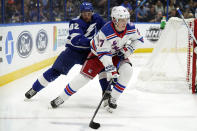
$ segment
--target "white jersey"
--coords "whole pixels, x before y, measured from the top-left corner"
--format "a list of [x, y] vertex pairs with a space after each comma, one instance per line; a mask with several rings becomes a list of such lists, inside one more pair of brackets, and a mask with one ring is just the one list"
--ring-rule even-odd
[[128, 23], [124, 32], [120, 33], [116, 32], [116, 31], [112, 22], [109, 22], [102, 27], [102, 28], [94, 38], [91, 42], [91, 50], [94, 54], [98, 56], [98, 57], [105, 67], [109, 65], [112, 65], [112, 56], [116, 55], [121, 49], [125, 46], [126, 42], [131, 41], [131, 46], [135, 49], [141, 44], [143, 43], [143, 38], [136, 29], [134, 25], [135, 24]]

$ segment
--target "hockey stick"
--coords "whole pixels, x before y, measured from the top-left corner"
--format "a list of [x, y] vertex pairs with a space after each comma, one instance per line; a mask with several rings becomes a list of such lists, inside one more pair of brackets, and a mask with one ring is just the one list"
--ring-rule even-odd
[[[99, 110], [102, 103], [105, 97], [106, 93], [106, 91], [105, 91], [101, 100], [100, 101], [100, 102], [96, 110], [95, 111], [93, 116], [89, 124], [89, 128], [90, 127], [94, 129], [98, 129], [100, 127], [100, 123], [97, 123], [93, 121], [98, 111]], [[109, 90], [112, 84], [113, 80], [111, 79], [106, 90]]]
[[190, 33], [196, 44], [197, 44], [197, 41], [192, 31], [189, 27], [185, 20], [183, 15], [179, 8], [177, 8], [177, 10], [179, 14], [183, 20], [184, 23], [188, 29]]
[[[98, 129], [100, 127], [100, 123], [97, 123], [93, 121], [98, 111], [99, 110], [102, 103], [105, 97], [106, 93], [105, 91], [104, 94], [100, 102], [99, 103], [98, 107], [97, 107], [91, 120], [89, 124], [89, 128], [90, 127], [94, 129]], [[147, 0], [143, 0], [142, 2], [138, 4], [138, 5], [134, 10], [134, 11], [142, 6], [146, 1]], [[109, 84], [106, 90], [107, 90], [111, 87], [113, 80], [110, 80]]]

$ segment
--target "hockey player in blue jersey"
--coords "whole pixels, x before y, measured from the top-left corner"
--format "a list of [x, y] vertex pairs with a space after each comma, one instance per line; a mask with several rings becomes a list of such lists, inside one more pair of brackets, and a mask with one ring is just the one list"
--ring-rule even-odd
[[[50, 68], [39, 77], [34, 83], [31, 89], [26, 92], [25, 94], [26, 98], [30, 99], [31, 98], [38, 92], [44, 88], [51, 82], [55, 80], [57, 78], [62, 74], [67, 75], [67, 74], [72, 67], [76, 64], [80, 64], [82, 65], [85, 61], [90, 51], [90, 41], [93, 37], [101, 28], [105, 23], [103, 19], [97, 14], [93, 12], [93, 7], [91, 3], [87, 2], [83, 2], [80, 6], [80, 11], [81, 11], [80, 15], [76, 18], [71, 20], [69, 24], [69, 35], [67, 39], [66, 48], [58, 57], [54, 63], [51, 68]], [[101, 81], [101, 85], [102, 85], [103, 81], [102, 79]], [[101, 86], [105, 88], [105, 85]]]
[[[129, 22], [130, 15], [127, 9], [122, 6], [113, 7], [111, 14], [112, 20], [105, 24], [102, 28], [97, 34], [91, 41], [91, 51], [87, 59], [82, 68], [80, 73], [73, 78], [66, 86], [64, 90], [57, 98], [51, 101], [51, 107], [55, 108], [62, 104], [81, 88], [85, 85], [92, 79], [100, 72], [104, 69], [103, 76], [109, 80], [113, 80], [113, 87], [109, 98], [105, 100], [106, 104], [105, 103], [105, 108], [110, 112], [117, 108], [117, 101], [121, 95], [128, 84], [130, 79], [132, 75], [132, 65], [128, 58], [133, 52], [137, 48], [143, 43], [143, 37], [139, 33], [134, 24]], [[122, 56], [119, 55], [122, 54]]]

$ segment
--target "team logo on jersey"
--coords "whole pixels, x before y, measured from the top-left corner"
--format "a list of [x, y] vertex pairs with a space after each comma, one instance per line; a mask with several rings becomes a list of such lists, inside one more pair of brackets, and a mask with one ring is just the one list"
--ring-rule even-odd
[[39, 53], [43, 53], [46, 49], [48, 44], [48, 37], [46, 31], [42, 29], [42, 30], [39, 31], [36, 38], [36, 47]]
[[13, 32], [9, 31], [6, 38], [5, 45], [5, 53], [8, 64], [11, 64], [12, 62], [13, 57], [14, 53], [14, 43], [12, 33]]
[[116, 41], [113, 41], [112, 48], [113, 49], [117, 51], [118, 49], [119, 51], [119, 46], [118, 48], [117, 43]]
[[160, 36], [160, 31], [161, 33], [160, 28], [159, 26], [149, 26], [151, 27], [147, 30], [146, 31], [146, 35], [145, 36], [148, 40], [153, 41], [157, 41], [158, 40]]
[[96, 23], [94, 23], [90, 25], [86, 31], [86, 32], [84, 36], [86, 37], [90, 37], [94, 36], [95, 32], [96, 33], [95, 31], [96, 27], [95, 29]]
[[29, 56], [32, 50], [33, 44], [32, 36], [31, 36], [30, 32], [26, 31], [23, 31], [19, 36], [17, 42], [17, 51], [20, 57], [25, 58]]

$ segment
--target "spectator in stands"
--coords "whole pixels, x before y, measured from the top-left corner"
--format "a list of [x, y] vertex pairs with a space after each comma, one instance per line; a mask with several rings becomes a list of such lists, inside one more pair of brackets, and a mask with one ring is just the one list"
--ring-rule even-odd
[[[168, 12], [171, 12], [171, 10], [176, 9], [173, 1], [171, 1], [169, 7], [168, 8]], [[165, 6], [165, 13], [167, 13], [167, 6]]]
[[42, 0], [42, 3], [43, 7], [46, 7], [48, 3], [48, 0]]
[[192, 4], [190, 8], [191, 11], [194, 15], [197, 7], [197, 0], [194, 1], [190, 3], [192, 3]]
[[143, 22], [147, 21], [147, 17], [148, 13], [145, 7], [143, 6], [142, 6], [136, 10], [137, 12], [137, 17], [139, 22]]
[[191, 18], [194, 18], [194, 16], [190, 11], [186, 17], [187, 19]]
[[126, 0], [120, 5], [124, 7], [129, 11], [130, 15], [130, 20], [133, 21], [134, 21], [134, 16], [133, 18], [134, 14], [131, 4], [130, 5], [129, 0]]
[[161, 22], [162, 16], [163, 18], [163, 14], [160, 10], [159, 13], [158, 11], [155, 19], [155, 22]]
[[101, 0], [98, 2], [98, 6], [100, 11], [101, 16], [106, 16], [107, 14], [107, 7], [106, 9], [107, 5], [107, 2], [109, 1], [105, 0]]
[[124, 2], [120, 5], [126, 8], [129, 12], [131, 15], [132, 11], [132, 7], [130, 3], [129, 4], [129, 0], [124, 0]]
[[155, 19], [156, 16], [155, 5], [151, 5], [150, 9], [147, 14], [148, 14], [147, 17], [147, 22], [155, 22], [156, 20], [155, 21], [156, 17]]
[[47, 22], [48, 20], [46, 13], [42, 4], [38, 5], [40, 6], [40, 22]]
[[178, 17], [178, 15], [176, 9], [172, 9], [170, 13], [169, 14], [169, 18], [174, 17]]
[[61, 15], [61, 11], [59, 10], [58, 6], [57, 6], [53, 8], [53, 21], [62, 21], [63, 20]]
[[162, 12], [163, 15], [164, 11], [163, 5], [160, 0], [158, 0], [155, 7], [156, 12]]
[[14, 13], [15, 8], [15, 4], [13, 0], [10, 0], [6, 3], [6, 7], [5, 11], [6, 15], [5, 16], [6, 22], [10, 23], [11, 21], [11, 19]]
[[69, 19], [71, 19], [75, 17], [76, 15], [75, 10], [77, 9], [73, 7], [75, 7], [71, 0], [67, 0], [67, 2], [66, 7], [67, 5], [66, 10], [66, 14]]
[[21, 4], [20, 3], [16, 3], [13, 1], [7, 1], [13, 4], [12, 5], [10, 8], [13, 8], [9, 11], [12, 11], [10, 12], [11, 14], [11, 18], [9, 20], [10, 23], [20, 23], [21, 21], [21, 14], [20, 10], [21, 8]]
[[29, 13], [29, 9], [27, 5], [25, 6], [24, 7], [24, 22], [31, 22]]
[[38, 7], [37, 3], [31, 3], [30, 8], [30, 14], [29, 12], [31, 22], [44, 22], [48, 21], [48, 20], [45, 14], [44, 15], [44, 10], [42, 5], [40, 2], [39, 5], [40, 8], [39, 13], [40, 21], [38, 21]]
[[[49, 5], [51, 4], [50, 0], [40, 0], [39, 2], [42, 4], [43, 8], [41, 6], [41, 21], [47, 21], [50, 19], [51, 21], [55, 21], [64, 20], [65, 10], [64, 12], [65, 1], [63, 0], [52, 0], [52, 5]], [[5, 22], [21, 22], [22, 15], [21, 10], [22, 12], [21, 8], [16, 10], [14, 6], [18, 5], [22, 5], [20, 0], [5, 0]], [[176, 9], [178, 6], [183, 12], [184, 13], [185, 11], [188, 17], [189, 12], [186, 11], [187, 8], [194, 16], [197, 5], [197, 0], [169, 0], [170, 4], [168, 9], [170, 17], [173, 16], [173, 11], [170, 11]], [[24, 0], [24, 8], [25, 22], [30, 22], [31, 20], [35, 22], [37, 21], [37, 10], [35, 6], [35, 4], [39, 1], [35, 0]], [[157, 14], [158, 15], [156, 19], [160, 16], [160, 12], [162, 12], [162, 14], [166, 14], [167, 4], [167, 0], [150, 0], [145, 2], [149, 4], [149, 8], [146, 8], [145, 4], [144, 6], [144, 10], [148, 11], [150, 14], [150, 12], [152, 5], [155, 5], [155, 10]], [[136, 15], [135, 17], [135, 13], [133, 13], [133, 9], [135, 8], [137, 0], [123, 0], [125, 1], [119, 0], [110, 0], [110, 7], [115, 6], [121, 5], [129, 9], [131, 16], [131, 20], [135, 22]], [[79, 8], [74, 8], [79, 5], [80, 1], [76, 0], [65, 0], [67, 1], [66, 6], [67, 4], [66, 13], [66, 20], [70, 20], [71, 19], [79, 13]], [[93, 3], [95, 7], [95, 11], [98, 12], [104, 17], [107, 18], [108, 12], [108, 0], [85, 0]], [[150, 20], [149, 16], [153, 16], [151, 15], [145, 16], [149, 18], [147, 19], [145, 18], [141, 15], [145, 12], [141, 11], [141, 13], [138, 13], [138, 21], [142, 21], [140, 22], [147, 21], [153, 21], [155, 20]], [[50, 8], [52, 6], [52, 16], [51, 13]], [[52, 18], [54, 14], [55, 18]], [[141, 1], [143, 0], [139, 0], [137, 1]], [[56, 5], [58, 5], [57, 9]]]

